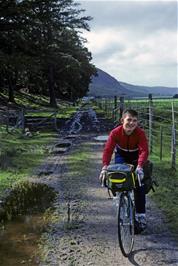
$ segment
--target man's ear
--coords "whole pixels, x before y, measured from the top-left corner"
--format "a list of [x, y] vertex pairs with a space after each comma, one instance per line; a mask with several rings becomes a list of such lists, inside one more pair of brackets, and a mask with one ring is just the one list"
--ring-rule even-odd
[[122, 124], [123, 124], [124, 119], [122, 117], [120, 120], [121, 125]]

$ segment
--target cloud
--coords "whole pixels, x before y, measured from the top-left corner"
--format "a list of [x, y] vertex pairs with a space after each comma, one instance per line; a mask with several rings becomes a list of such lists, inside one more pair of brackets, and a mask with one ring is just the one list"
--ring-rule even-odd
[[177, 39], [175, 37], [175, 33], [170, 31], [159, 31], [154, 37], [154, 34], [145, 35], [144, 38], [138, 38], [137, 34], [130, 34], [126, 31], [119, 31], [116, 29], [106, 29], [104, 30], [100, 30], [85, 34], [85, 36], [88, 40], [88, 46], [89, 50], [93, 51], [96, 59], [105, 60], [109, 63], [115, 63], [115, 65], [118, 61], [120, 65], [123, 66], [126, 64], [134, 63], [136, 65], [152, 65], [150, 66], [159, 65], [172, 65], [176, 63], [177, 51], [175, 48], [177, 43]]
[[93, 15], [93, 23], [91, 23], [93, 29], [100, 27], [112, 27], [117, 25], [121, 27], [128, 27], [130, 28], [137, 27], [141, 30], [147, 30], [151, 29], [155, 30], [159, 28], [177, 28], [177, 1], [168, 2], [164, 2], [156, 1], [155, 2], [149, 1], [144, 2], [140, 1], [114, 1], [116, 2], [110, 1], [97, 1], [93, 2], [88, 2], [81, 4], [92, 17]]
[[[93, 20], [91, 24], [91, 32], [84, 32], [84, 36], [88, 41], [87, 45], [93, 56], [93, 61], [96, 66], [106, 71], [115, 77], [123, 81], [135, 84], [154, 85], [177, 86], [177, 2], [162, 2], [158, 1], [154, 2], [131, 2], [102, 2], [98, 1], [85, 3], [84, 7], [89, 15], [93, 16]], [[98, 12], [100, 10], [103, 12]]]
[[88, 40], [88, 48], [95, 52], [95, 55], [104, 53], [109, 51], [109, 52], [113, 52], [109, 50], [115, 50], [117, 49], [121, 51], [124, 49], [124, 45], [120, 44], [123, 42], [121, 42], [122, 36], [116, 30], [108, 28], [109, 29], [105, 28], [107, 29], [103, 29], [89, 32], [84, 33], [84, 37]]

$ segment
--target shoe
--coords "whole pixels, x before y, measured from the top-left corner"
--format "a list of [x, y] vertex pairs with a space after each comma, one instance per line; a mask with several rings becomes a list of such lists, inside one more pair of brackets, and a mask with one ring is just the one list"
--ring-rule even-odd
[[139, 234], [145, 230], [147, 226], [145, 214], [138, 214], [138, 215], [136, 214], [134, 226], [135, 234]]
[[145, 216], [140, 216], [139, 219], [139, 226], [143, 229], [141, 230], [145, 230], [147, 226], [147, 224]]
[[138, 221], [135, 220], [134, 225], [134, 232], [135, 234], [139, 234], [143, 231], [142, 230], [139, 225]]

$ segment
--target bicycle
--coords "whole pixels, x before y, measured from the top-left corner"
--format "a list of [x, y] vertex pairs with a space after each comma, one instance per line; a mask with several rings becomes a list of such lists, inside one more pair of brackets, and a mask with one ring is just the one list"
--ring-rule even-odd
[[134, 237], [135, 233], [134, 230], [135, 208], [134, 195], [134, 191], [136, 184], [136, 179], [138, 179], [139, 186], [141, 186], [140, 178], [135, 175], [134, 170], [134, 166], [127, 164], [115, 164], [113, 165], [109, 165], [107, 169], [107, 185], [108, 189], [112, 191], [113, 195], [113, 199], [117, 207], [118, 227], [118, 235], [119, 245], [122, 253], [126, 258], [130, 255], [133, 249], [134, 243]]

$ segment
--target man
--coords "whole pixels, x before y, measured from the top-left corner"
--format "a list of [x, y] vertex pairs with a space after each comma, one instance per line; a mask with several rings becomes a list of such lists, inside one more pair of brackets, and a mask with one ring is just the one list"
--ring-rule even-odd
[[[147, 139], [145, 133], [142, 129], [138, 127], [138, 113], [134, 110], [128, 109], [123, 112], [121, 120], [121, 125], [113, 129], [110, 134], [105, 146], [103, 154], [103, 167], [101, 172], [99, 178], [101, 182], [105, 181], [106, 177], [106, 170], [111, 160], [114, 149], [115, 151], [115, 163], [126, 163], [133, 164], [136, 169], [136, 173], [143, 179], [144, 175], [143, 170], [143, 164], [147, 161], [148, 157], [148, 144]], [[143, 186], [138, 186], [135, 190], [135, 199], [136, 213], [135, 217], [136, 221], [136, 231], [140, 232], [144, 230], [146, 226], [145, 206], [146, 200], [144, 188], [144, 184]]]

